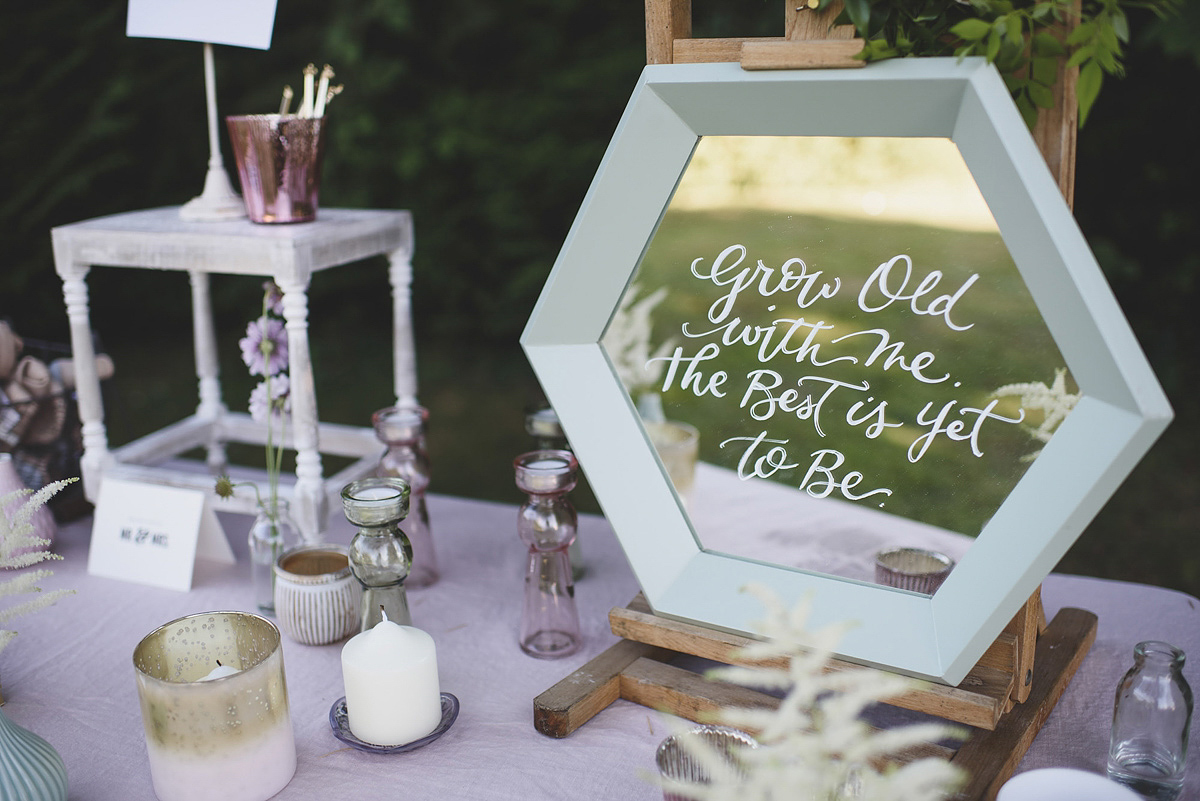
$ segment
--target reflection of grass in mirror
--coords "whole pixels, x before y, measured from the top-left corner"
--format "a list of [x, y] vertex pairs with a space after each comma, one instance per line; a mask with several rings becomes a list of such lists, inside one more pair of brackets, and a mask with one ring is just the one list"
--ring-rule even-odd
[[[655, 309], [652, 343], [675, 337], [692, 358], [709, 342], [720, 345], [717, 353], [698, 367], [706, 378], [721, 370], [728, 374], [724, 398], [700, 397], [678, 387], [687, 363], [679, 364], [672, 388], [663, 395], [667, 415], [701, 428], [701, 460], [734, 468], [746, 446], [718, 447], [727, 438], [764, 435], [783, 444], [793, 469], [779, 471], [772, 479], [798, 487], [818, 450], [832, 449], [846, 457], [834, 480], [853, 470], [865, 476], [852, 494], [879, 488], [892, 488], [892, 495], [876, 494], [861, 501], [889, 512], [964, 533], [977, 534], [1029, 465], [1020, 458], [1033, 449], [1028, 431], [1021, 426], [984, 418], [974, 443], [967, 438], [979, 416], [958, 414], [961, 408], [987, 409], [995, 389], [1009, 383], [1051, 380], [1063, 362], [998, 235], [924, 227], [907, 223], [846, 220], [751, 210], [668, 212], [635, 278], [645, 292], [668, 286], [668, 297]], [[832, 298], [819, 298], [802, 310], [796, 304], [797, 288], [763, 297], [757, 280], [738, 295], [729, 313], [714, 324], [707, 319], [710, 308], [733, 286], [695, 278], [689, 270], [695, 259], [707, 270], [722, 251], [734, 244], [747, 245], [746, 259], [721, 277], [722, 281], [759, 262], [776, 270], [764, 286], [776, 287], [782, 263], [803, 258], [809, 275], [819, 271], [808, 297], [836, 277], [842, 281]], [[912, 275], [903, 294], [910, 294], [933, 269], [945, 274], [939, 283], [915, 303], [903, 298], [869, 314], [858, 307], [859, 292], [877, 266], [902, 253], [912, 258]], [[811, 333], [809, 326], [797, 328], [787, 342], [791, 349], [805, 341], [816, 348], [798, 360], [794, 352], [760, 363], [757, 344], [721, 344], [719, 333], [690, 338], [679, 335], [685, 323], [693, 333], [712, 331], [735, 317], [740, 319], [732, 331], [760, 344], [767, 330], [777, 346], [794, 319], [831, 326]], [[889, 344], [903, 343], [899, 351], [909, 362], [925, 351], [933, 357], [917, 371], [932, 380], [950, 374], [946, 381], [922, 382], [897, 364], [883, 370], [883, 352], [871, 367], [865, 365], [884, 337], [872, 332], [841, 339], [849, 333], [886, 329]], [[820, 404], [819, 414], [771, 404], [789, 387], [817, 401], [829, 386], [828, 378], [867, 389], [838, 387]], [[950, 403], [943, 425], [962, 421], [961, 441], [940, 434], [919, 452], [931, 420]], [[925, 313], [936, 297], [955, 294], [976, 273], [980, 277], [955, 300], [949, 314]], [[749, 374], [766, 368], [762, 382], [772, 388], [748, 392]], [[828, 358], [854, 356], [858, 362], [819, 366]], [[888, 285], [898, 291], [904, 270], [898, 265]], [[878, 427], [866, 436], [880, 416], [903, 427]], [[845, 424], [848, 412], [865, 421], [854, 428]], [[1011, 415], [1015, 409], [1009, 401], [994, 412]], [[828, 454], [821, 465], [828, 466], [837, 458]], [[954, 331], [947, 321], [971, 328]], [[875, 415], [882, 400], [887, 409]]]

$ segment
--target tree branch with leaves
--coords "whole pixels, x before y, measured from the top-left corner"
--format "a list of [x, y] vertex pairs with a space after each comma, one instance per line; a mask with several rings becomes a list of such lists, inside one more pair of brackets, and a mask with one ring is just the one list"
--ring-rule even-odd
[[[858, 57], [869, 62], [905, 56], [983, 56], [999, 70], [1029, 128], [1034, 127], [1039, 111], [1053, 106], [1059, 63], [1080, 70], [1076, 89], [1081, 127], [1100, 93], [1105, 75], [1123, 76], [1123, 49], [1130, 41], [1129, 11], [1144, 9], [1164, 17], [1178, 10], [1180, 0], [843, 0], [844, 7], [835, 24], [851, 24], [864, 43]], [[818, 8], [825, 9], [838, 0], [820, 0]]]

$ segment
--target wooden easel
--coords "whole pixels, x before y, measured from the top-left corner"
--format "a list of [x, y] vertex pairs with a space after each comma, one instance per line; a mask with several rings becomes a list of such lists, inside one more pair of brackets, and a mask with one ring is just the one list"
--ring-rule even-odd
[[[974, 728], [972, 736], [956, 751], [933, 745], [909, 758], [933, 753], [948, 758], [966, 770], [970, 778], [956, 799], [990, 801], [1017, 766], [1095, 640], [1097, 620], [1092, 612], [1064, 608], [1047, 625], [1038, 589], [959, 686], [952, 687], [926, 682], [889, 704], [926, 713]], [[535, 728], [550, 737], [565, 737], [619, 698], [697, 721], [726, 706], [777, 706], [778, 698], [741, 687], [709, 681], [691, 670], [670, 663], [682, 654], [737, 665], [736, 652], [750, 642], [747, 638], [656, 616], [640, 594], [629, 605], [611, 610], [610, 627], [622, 640], [534, 699]], [[737, 61], [746, 69], [851, 68], [863, 65], [852, 57], [862, 48], [851, 27], [831, 25], [840, 12], [840, 2], [820, 13], [795, 0], [784, 3], [784, 37], [691, 39], [691, 0], [646, 0], [647, 64]], [[1075, 70], [1060, 69], [1054, 108], [1041, 110], [1034, 136], [1069, 205], [1073, 203], [1076, 125]], [[838, 670], [856, 666], [835, 662], [828, 669]]]
[[[967, 801], [990, 801], [1016, 768], [1094, 642], [1098, 618], [1088, 610], [1062, 609], [1048, 625], [1040, 623], [1040, 591], [1028, 602], [962, 683], [955, 687], [926, 682], [888, 704], [925, 713], [972, 727], [972, 735], [957, 751], [933, 744], [906, 758], [934, 755], [949, 759], [967, 771], [970, 780], [955, 798]], [[565, 737], [619, 698], [695, 721], [706, 721], [720, 707], [776, 707], [780, 699], [743, 687], [711, 681], [691, 670], [670, 663], [684, 655], [730, 664], [749, 664], [733, 654], [750, 642], [748, 638], [656, 616], [640, 595], [628, 605], [610, 612], [610, 628], [623, 639], [534, 699], [534, 728], [549, 737]], [[835, 660], [828, 670], [864, 669]]]

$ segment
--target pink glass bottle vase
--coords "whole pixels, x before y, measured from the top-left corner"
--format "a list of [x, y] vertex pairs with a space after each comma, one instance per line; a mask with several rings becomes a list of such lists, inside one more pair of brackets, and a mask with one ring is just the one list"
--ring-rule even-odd
[[398, 406], [381, 409], [373, 414], [372, 421], [377, 438], [387, 446], [375, 474], [380, 477], [395, 477], [404, 479], [410, 487], [409, 512], [405, 524], [405, 530], [413, 551], [413, 563], [405, 585], [411, 589], [419, 589], [433, 585], [439, 579], [439, 573], [426, 497], [431, 478], [429, 460], [425, 445], [426, 423], [428, 419], [428, 410], [420, 406]]
[[577, 513], [567, 495], [576, 485], [578, 464], [571, 452], [563, 450], [540, 450], [523, 454], [514, 461], [516, 486], [528, 496], [518, 512], [518, 533], [529, 549], [524, 589], [524, 599], [518, 642], [524, 652], [537, 658], [557, 658], [576, 653], [582, 642], [568, 550], [577, 533]]

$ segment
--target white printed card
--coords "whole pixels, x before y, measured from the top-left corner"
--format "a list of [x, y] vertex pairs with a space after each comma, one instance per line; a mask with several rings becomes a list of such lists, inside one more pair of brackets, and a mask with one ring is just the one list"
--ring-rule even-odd
[[196, 490], [107, 478], [103, 481], [95, 510], [88, 564], [89, 574], [185, 592], [191, 588], [195, 560], [199, 558], [233, 564], [235, 558], [218, 520], [206, 501], [206, 493]]

